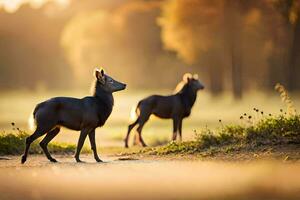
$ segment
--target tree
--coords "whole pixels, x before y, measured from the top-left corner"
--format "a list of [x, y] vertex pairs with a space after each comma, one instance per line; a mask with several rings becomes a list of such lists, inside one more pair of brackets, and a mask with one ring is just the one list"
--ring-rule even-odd
[[241, 28], [242, 30], [241, 13], [241, 1], [233, 0], [226, 0], [224, 7], [224, 34], [226, 46], [226, 51], [229, 52], [230, 67], [231, 79], [231, 85], [233, 94], [236, 99], [242, 98], [243, 85], [242, 76], [242, 50], [241, 46], [242, 41], [241, 36], [242, 38]]
[[298, 77], [300, 65], [300, 18], [299, 20], [300, 14], [300, 0], [277, 0], [273, 2], [275, 7], [282, 16], [284, 20], [288, 37], [289, 38], [287, 52], [288, 57], [286, 63], [287, 66], [286, 79], [287, 88], [291, 91], [295, 91], [296, 89], [300, 88], [300, 84], [298, 82]]

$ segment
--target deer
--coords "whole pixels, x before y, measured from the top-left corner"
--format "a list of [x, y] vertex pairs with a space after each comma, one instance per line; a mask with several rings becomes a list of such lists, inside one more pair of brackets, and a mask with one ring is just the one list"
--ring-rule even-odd
[[145, 124], [149, 119], [152, 114], [159, 118], [166, 119], [173, 119], [173, 135], [172, 139], [173, 141], [177, 139], [177, 135], [179, 134], [180, 141], [182, 141], [182, 123], [183, 119], [189, 117], [191, 113], [191, 110], [196, 100], [197, 96], [197, 92], [204, 89], [204, 85], [199, 81], [197, 73], [193, 75], [188, 73], [183, 76], [183, 80], [177, 85], [181, 85], [181, 89], [172, 95], [165, 96], [159, 95], [153, 95], [139, 101], [135, 110], [136, 118], [134, 122], [128, 126], [128, 130], [125, 139], [125, 148], [128, 148], [128, 142], [130, 133], [134, 127], [138, 125], [137, 130], [138, 134], [137, 136], [139, 141], [143, 147], [147, 146], [142, 137], [142, 130]]
[[29, 148], [33, 141], [44, 135], [46, 135], [39, 143], [44, 153], [50, 162], [57, 162], [57, 160], [50, 155], [47, 147], [50, 141], [56, 137], [60, 131], [61, 127], [63, 127], [80, 132], [79, 138], [75, 155], [76, 162], [82, 162], [80, 159], [80, 153], [87, 135], [89, 137], [91, 148], [94, 155], [94, 159], [98, 162], [104, 162], [98, 157], [95, 139], [95, 129], [103, 126], [109, 117], [113, 109], [114, 103], [113, 93], [119, 91], [126, 89], [126, 84], [117, 81], [105, 73], [103, 69], [96, 68], [94, 71], [94, 75], [96, 79], [92, 88], [92, 96], [87, 96], [83, 98], [61, 97], [55, 97], [38, 104], [34, 109], [33, 114], [30, 121], [35, 128], [35, 130], [33, 134], [26, 138], [26, 144], [24, 153], [21, 159], [21, 163], [24, 164], [27, 159]]

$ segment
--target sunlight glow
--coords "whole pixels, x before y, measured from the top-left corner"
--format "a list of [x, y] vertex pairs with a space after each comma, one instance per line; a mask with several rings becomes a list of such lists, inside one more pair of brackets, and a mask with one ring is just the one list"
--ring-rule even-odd
[[11, 13], [15, 12], [19, 9], [21, 5], [26, 4], [31, 4], [29, 5], [36, 9], [37, 9], [44, 5], [46, 3], [51, 1], [62, 7], [66, 7], [69, 5], [70, 1], [71, 0], [0, 0], [0, 8], [4, 8], [5, 11]]

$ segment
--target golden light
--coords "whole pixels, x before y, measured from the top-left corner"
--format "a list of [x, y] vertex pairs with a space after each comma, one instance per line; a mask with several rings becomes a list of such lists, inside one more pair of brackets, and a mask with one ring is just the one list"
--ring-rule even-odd
[[11, 13], [16, 11], [20, 6], [23, 2], [23, 0], [1, 0], [0, 3], [0, 7], [3, 7], [6, 11]]
[[19, 9], [21, 5], [25, 4], [29, 4], [31, 7], [36, 9], [41, 7], [42, 6], [46, 3], [49, 2], [53, 2], [62, 7], [65, 7], [69, 5], [70, 1], [71, 0], [0, 0], [0, 8], [4, 8], [5, 11], [11, 13], [15, 12]]

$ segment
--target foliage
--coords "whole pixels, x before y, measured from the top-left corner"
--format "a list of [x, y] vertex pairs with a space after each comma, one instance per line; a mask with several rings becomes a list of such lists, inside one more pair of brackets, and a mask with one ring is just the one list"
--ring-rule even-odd
[[240, 147], [248, 147], [253, 148], [258, 147], [264, 145], [269, 145], [288, 144], [293, 143], [300, 144], [300, 116], [298, 115], [286, 116], [284, 115], [280, 115], [275, 117], [269, 116], [263, 118], [256, 123], [252, 125], [227, 125], [214, 131], [207, 128], [198, 133], [195, 134], [195, 141], [179, 142], [171, 142], [165, 146], [160, 147], [153, 149], [149, 153], [158, 154], [183, 153], [195, 153], [214, 148], [218, 147], [223, 148], [231, 147], [229, 148]]
[[279, 115], [265, 115], [264, 112], [256, 108], [253, 109], [254, 114], [253, 116], [245, 113], [240, 117], [241, 123], [232, 125], [223, 125], [221, 120], [219, 120], [221, 127], [215, 130], [213, 130], [206, 128], [195, 134], [195, 140], [191, 141], [178, 143], [179, 142], [172, 142], [164, 146], [150, 150], [150, 153], [155, 154], [186, 153], [195, 153], [218, 148], [223, 149], [250, 148], [252, 149], [263, 145], [296, 144], [300, 144], [300, 115], [298, 115], [296, 110], [293, 105], [293, 103], [287, 92], [283, 86], [278, 83], [275, 88], [280, 94], [282, 101], [286, 104], [287, 110], [285, 113], [281, 108]]
[[[13, 128], [13, 131], [9, 132], [2, 131], [0, 134], [0, 155], [19, 155], [23, 153], [25, 146], [25, 139], [30, 135], [24, 131], [19, 129], [20, 128]], [[49, 151], [54, 153], [61, 154], [72, 154], [76, 151], [76, 146], [72, 144], [61, 143], [57, 143], [53, 142], [48, 144]], [[30, 153], [39, 154], [43, 153], [43, 152], [39, 145], [39, 141], [37, 140], [31, 144], [30, 149]], [[83, 148], [82, 152], [86, 153], [90, 151], [86, 148]], [[11, 124], [14, 126], [14, 123]]]

